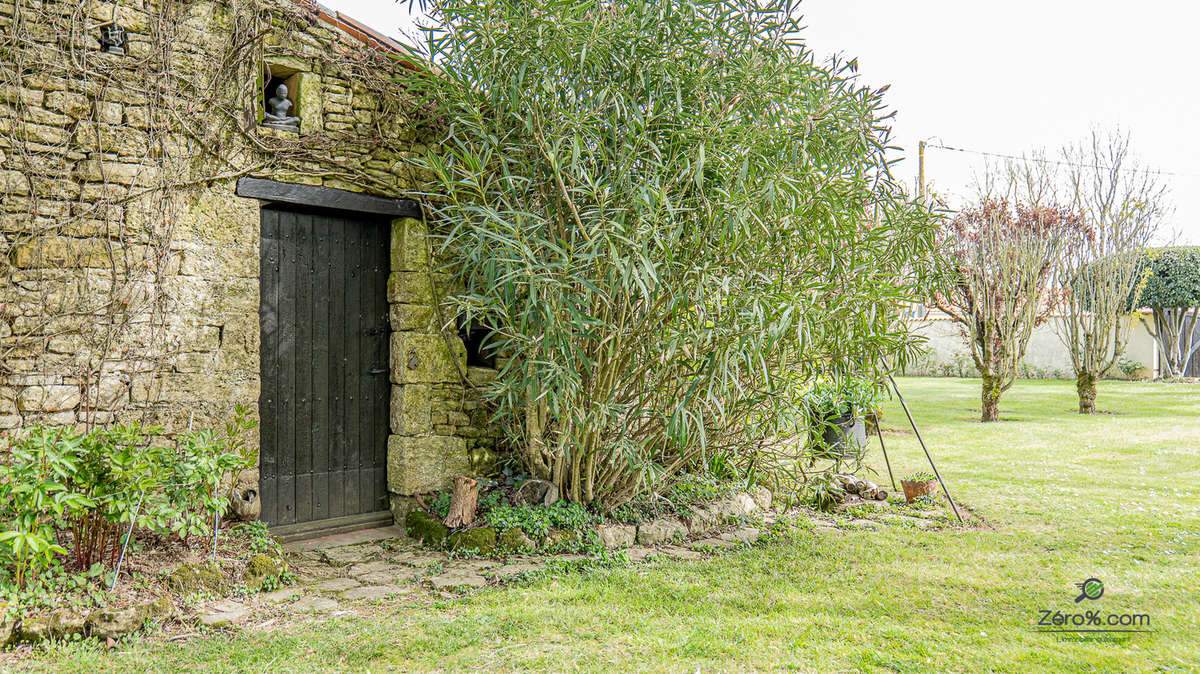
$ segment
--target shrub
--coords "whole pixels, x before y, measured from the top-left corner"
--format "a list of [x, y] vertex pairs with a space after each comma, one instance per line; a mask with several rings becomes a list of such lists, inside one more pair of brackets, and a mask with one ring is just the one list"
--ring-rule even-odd
[[1138, 305], [1152, 309], [1154, 317], [1153, 335], [1158, 343], [1165, 375], [1171, 377], [1184, 376], [1189, 360], [1200, 350], [1200, 338], [1195, 335], [1200, 322], [1200, 247], [1168, 247], [1149, 251], [1142, 259], [1142, 267], [1149, 270], [1149, 275], [1141, 292]]
[[1158, 248], [1147, 252], [1143, 257], [1143, 264], [1149, 268], [1149, 276], [1140, 296], [1139, 306], [1159, 309], [1200, 307], [1200, 246]]
[[119, 555], [124, 533], [133, 525], [166, 536], [184, 537], [206, 533], [213, 517], [229, 505], [216, 490], [226, 472], [245, 466], [245, 454], [228, 451], [226, 443], [210, 431], [182, 434], [172, 444], [163, 437], [163, 429], [155, 426], [120, 425], [79, 433], [69, 428], [34, 427], [23, 435], [10, 440], [0, 459], [0, 563], [18, 585], [54, 566], [59, 555], [68, 555], [74, 569], [86, 570], [98, 564], [112, 567]]
[[408, 87], [432, 101], [449, 131], [437, 151], [422, 160], [438, 220], [445, 223], [447, 271], [466, 286], [450, 301], [456, 314], [495, 329], [484, 350], [506, 360], [486, 393], [531, 475], [557, 483], [565, 499], [616, 505], [648, 490], [659, 490], [716, 449], [751, 445], [791, 420], [795, 383], [828, 373], [835, 379], [890, 358], [899, 367], [915, 354], [915, 342], [898, 319], [898, 304], [919, 294], [911, 274], [932, 247], [929, 211], [910, 200], [890, 173], [886, 155], [891, 123], [881, 94], [858, 83], [853, 60], [818, 64], [800, 37], [801, 21], [788, 0], [577, 0], [541, 4], [517, 0], [427, 0], [434, 23], [422, 58], [437, 64], [438, 76], [415, 72]]

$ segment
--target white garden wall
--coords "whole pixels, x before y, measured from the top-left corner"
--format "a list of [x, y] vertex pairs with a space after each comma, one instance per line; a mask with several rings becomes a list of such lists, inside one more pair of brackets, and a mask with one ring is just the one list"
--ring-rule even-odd
[[[944, 376], [975, 376], [975, 370], [959, 324], [935, 311], [923, 319], [909, 319], [909, 325], [914, 333], [927, 339], [927, 357], [907, 370], [906, 374]], [[1058, 334], [1062, 329], [1062, 318], [1053, 317], [1035, 329], [1030, 341], [1020, 376], [1030, 378], [1073, 378], [1070, 356]], [[1146, 327], [1149, 314], [1130, 317], [1134, 323], [1124, 358], [1144, 366], [1133, 376], [1142, 378], [1158, 376], [1158, 358], [1155, 344]], [[1124, 379], [1125, 374], [1118, 369], [1109, 376]]]

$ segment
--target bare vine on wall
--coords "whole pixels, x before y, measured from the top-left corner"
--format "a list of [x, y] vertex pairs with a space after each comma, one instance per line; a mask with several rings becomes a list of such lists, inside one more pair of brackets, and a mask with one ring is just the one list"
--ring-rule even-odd
[[[0, 195], [0, 272], [7, 281], [0, 289], [0, 404], [7, 404], [0, 430], [35, 421], [75, 423], [88, 427], [109, 422], [116, 410], [133, 408], [150, 418], [164, 405], [150, 389], [188, 348], [187, 329], [196, 309], [179, 277], [189, 242], [180, 237], [179, 224], [204, 192], [250, 174], [286, 175], [303, 182], [341, 181], [384, 194], [395, 190], [396, 164], [404, 162], [407, 140], [388, 127], [406, 114], [407, 100], [390, 75], [394, 62], [364, 45], [312, 49], [316, 14], [289, 0], [136, 1], [15, 0], [11, 9], [0, 7]], [[345, 128], [308, 131], [302, 136], [260, 133], [261, 98], [267, 64], [281, 58], [300, 59], [323, 78], [354, 82], [355, 89], [373, 93], [372, 106]], [[115, 20], [128, 31], [125, 56], [100, 50], [99, 27]], [[389, 160], [346, 162], [347, 153], [376, 154], [387, 149]]]

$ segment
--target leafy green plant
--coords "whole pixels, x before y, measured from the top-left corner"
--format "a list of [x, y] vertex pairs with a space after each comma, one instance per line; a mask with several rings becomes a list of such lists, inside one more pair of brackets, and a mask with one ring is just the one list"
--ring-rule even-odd
[[224, 445], [227, 452], [242, 456], [243, 467], [251, 468], [258, 466], [259, 452], [256, 448], [247, 444], [244, 437], [244, 433], [258, 426], [258, 421], [253, 416], [252, 409], [247, 405], [238, 402], [235, 406], [233, 417], [224, 427]]
[[817, 473], [810, 474], [799, 490], [799, 496], [800, 500], [819, 510], [831, 511], [844, 496], [845, 492], [840, 480], [834, 471], [827, 470]]
[[904, 478], [905, 481], [914, 482], [929, 482], [937, 479], [936, 476], [929, 472], [923, 471], [917, 471]]
[[1146, 366], [1142, 363], [1122, 356], [1118, 361], [1117, 367], [1126, 379], [1131, 379]]
[[407, 57], [436, 65], [437, 76], [417, 68], [405, 86], [430, 102], [446, 133], [434, 152], [420, 159], [438, 220], [449, 224], [438, 252], [463, 290], [447, 300], [453, 313], [495, 328], [483, 351], [506, 356], [501, 372], [484, 392], [532, 477], [554, 481], [565, 499], [614, 505], [670, 485], [674, 476], [723, 447], [747, 448], [793, 420], [795, 382], [823, 375], [836, 380], [889, 359], [899, 367], [917, 354], [916, 342], [899, 320], [898, 305], [919, 295], [915, 274], [932, 246], [930, 216], [891, 175], [886, 155], [891, 123], [881, 93], [856, 81], [857, 62], [837, 59], [820, 65], [800, 37], [801, 21], [788, 0], [576, 0], [533, 5], [523, 0], [426, 0], [432, 23], [422, 52]]
[[282, 548], [276, 539], [270, 534], [267, 524], [258, 520], [241, 523], [237, 530], [246, 536], [250, 552], [255, 554], [263, 553], [281, 556]]
[[886, 389], [880, 384], [862, 378], [851, 378], [839, 382], [819, 381], [809, 386], [802, 394], [813, 418], [820, 419], [851, 414], [860, 414], [871, 410], [886, 399]]
[[290, 570], [286, 570], [277, 575], [269, 575], [262, 580], [258, 591], [265, 593], [274, 591], [295, 584], [297, 579], [294, 573]]
[[67, 550], [56, 541], [56, 531], [60, 524], [93, 506], [93, 502], [83, 495], [73, 492], [66, 483], [80, 466], [82, 437], [69, 429], [54, 429], [35, 427], [22, 437], [7, 441], [0, 467], [0, 563], [11, 572], [16, 587], [26, 586], [31, 574], [35, 577], [51, 568], [57, 555], [66, 554]]
[[108, 595], [99, 586], [104, 571], [98, 565], [84, 573], [72, 573], [64, 569], [59, 559], [55, 559], [48, 566], [38, 569], [38, 574], [27, 577], [21, 585], [0, 569], [0, 619], [4, 613], [3, 609], [6, 605], [14, 617], [26, 612], [67, 607], [80, 607], [103, 604]]
[[440, 519], [445, 519], [448, 515], [452, 496], [449, 491], [441, 491], [433, 494], [427, 502], [428, 509]]
[[930, 510], [941, 506], [943, 497], [939, 492], [934, 494], [926, 494], [918, 496], [910, 503], [903, 504], [909, 507], [918, 510]]
[[497, 489], [491, 489], [481, 494], [478, 500], [479, 513], [487, 513], [496, 508], [508, 504], [507, 494], [503, 490]]
[[731, 482], [718, 479], [715, 475], [705, 474], [687, 474], [675, 484], [665, 492], [665, 497], [681, 509], [687, 506], [703, 502], [711, 501], [732, 496], [738, 489], [740, 485]]
[[861, 448], [852, 447], [844, 427], [847, 420], [862, 419], [873, 410], [885, 399], [886, 389], [880, 384], [865, 379], [853, 378], [838, 382], [818, 381], [807, 388], [802, 395], [804, 403], [802, 410], [808, 431], [809, 464], [813, 465], [819, 459], [834, 459], [833, 471], [840, 469], [840, 462], [850, 458], [856, 452], [861, 452]]
[[494, 508], [484, 516], [488, 524], [501, 530], [519, 528], [532, 538], [536, 540], [545, 536], [551, 528], [561, 529], [584, 530], [597, 519], [581, 503], [560, 501], [550, 506], [501, 505]]
[[81, 570], [113, 565], [132, 526], [162, 534], [181, 538], [206, 533], [214, 516], [229, 505], [216, 491], [224, 473], [244, 465], [244, 451], [228, 452], [226, 444], [211, 431], [182, 434], [172, 444], [163, 437], [163, 428], [153, 426], [117, 425], [79, 433], [69, 428], [33, 427], [24, 434], [9, 440], [0, 457], [0, 563], [9, 570], [17, 587], [26, 584], [31, 572], [35, 575], [51, 570], [60, 555], [69, 554], [72, 568]]

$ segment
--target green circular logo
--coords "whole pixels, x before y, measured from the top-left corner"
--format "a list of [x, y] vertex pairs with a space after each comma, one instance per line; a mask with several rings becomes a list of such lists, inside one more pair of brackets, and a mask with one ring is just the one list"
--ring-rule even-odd
[[1075, 600], [1076, 604], [1080, 602], [1084, 599], [1095, 600], [1099, 599], [1104, 593], [1104, 585], [1098, 578], [1089, 578], [1081, 583], [1076, 584], [1080, 590], [1080, 594]]

